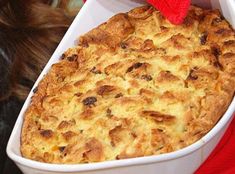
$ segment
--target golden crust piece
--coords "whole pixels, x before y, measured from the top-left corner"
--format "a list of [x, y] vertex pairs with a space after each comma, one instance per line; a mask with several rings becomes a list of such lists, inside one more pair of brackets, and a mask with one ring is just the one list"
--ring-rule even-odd
[[172, 25], [157, 11], [153, 7], [145, 6], [131, 10], [130, 12], [116, 15], [103, 24], [80, 37], [78, 46], [67, 50], [62, 56], [60, 62], [53, 65], [50, 71], [39, 84], [30, 105], [25, 114], [21, 140], [21, 151], [23, 156], [31, 159], [51, 163], [84, 163], [144, 156], [165, 153], [177, 150], [194, 143], [209, 131], [222, 116], [233, 98], [235, 85], [235, 33], [217, 11], [207, 10], [192, 6], [183, 24], [178, 26]]

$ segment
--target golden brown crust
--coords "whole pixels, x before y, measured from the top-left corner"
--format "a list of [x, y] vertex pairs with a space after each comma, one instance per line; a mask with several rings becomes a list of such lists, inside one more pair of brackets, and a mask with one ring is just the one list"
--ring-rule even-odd
[[39, 84], [30, 105], [25, 114], [21, 137], [21, 151], [23, 156], [35, 160], [52, 163], [83, 163], [117, 159], [130, 158], [171, 152], [192, 144], [208, 132], [217, 122], [226, 110], [234, 95], [235, 83], [235, 34], [228, 24], [220, 15], [219, 11], [207, 10], [192, 6], [183, 24], [178, 26], [172, 25], [157, 11], [153, 7], [145, 6], [133, 9], [129, 12], [116, 15], [103, 24], [80, 37], [78, 46], [67, 50], [59, 63], [53, 65], [50, 71]]

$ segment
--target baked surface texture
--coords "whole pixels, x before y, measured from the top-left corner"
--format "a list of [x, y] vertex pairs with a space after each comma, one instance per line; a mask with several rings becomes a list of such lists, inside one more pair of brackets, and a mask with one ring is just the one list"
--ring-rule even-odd
[[214, 126], [224, 113], [229, 105], [234, 95], [235, 81], [235, 33], [228, 23], [216, 10], [205, 10], [192, 6], [183, 24], [176, 26], [169, 23], [157, 10], [149, 6], [145, 6], [134, 9], [127, 13], [117, 14], [104, 23], [79, 38], [79, 42], [76, 47], [68, 49], [62, 56], [60, 61], [52, 66], [48, 73], [39, 84], [32, 99], [31, 103], [25, 114], [21, 137], [21, 152], [24, 157], [39, 161], [51, 163], [85, 163], [138, 157], [165, 153], [177, 150], [189, 145], [200, 139], [204, 135]]

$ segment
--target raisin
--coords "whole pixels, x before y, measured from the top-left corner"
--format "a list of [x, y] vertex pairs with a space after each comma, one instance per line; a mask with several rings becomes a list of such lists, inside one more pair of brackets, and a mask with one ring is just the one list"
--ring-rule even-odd
[[67, 56], [63, 53], [60, 58], [62, 60]]
[[138, 62], [132, 65], [132, 66], [127, 69], [126, 73], [130, 72], [134, 69], [136, 69], [142, 66], [144, 64], [142, 63]]
[[213, 64], [215, 67], [221, 69], [219, 70], [223, 70], [223, 66], [221, 65], [219, 61], [215, 61]]
[[38, 87], [36, 87], [33, 89], [33, 93], [36, 93], [38, 91]]
[[101, 71], [96, 69], [96, 67], [94, 67], [89, 71], [95, 74], [101, 74]]
[[76, 54], [72, 54], [74, 55], [67, 57], [67, 60], [71, 62], [77, 59], [78, 56]]
[[82, 101], [85, 106], [88, 106], [95, 105], [95, 101], [96, 103], [97, 101], [96, 97], [88, 97], [86, 98]]
[[214, 56], [218, 59], [219, 55], [221, 55], [221, 52], [219, 48], [215, 47], [211, 47], [211, 51]]
[[137, 136], [133, 131], [131, 134], [133, 138], [136, 138]]
[[186, 17], [184, 20], [183, 25], [185, 25], [187, 27], [191, 26], [193, 24], [193, 20], [189, 17]]
[[217, 30], [215, 33], [218, 34], [222, 34], [226, 32], [227, 30], [222, 28], [222, 29]]
[[143, 63], [137, 62], [139, 63], [135, 63], [133, 66], [134, 69], [136, 69], [142, 66]]
[[59, 149], [60, 152], [63, 152], [66, 147], [67, 146], [60, 146]]
[[164, 146], [165, 145], [162, 145], [160, 146], [156, 149], [157, 151], [162, 149]]
[[193, 80], [197, 80], [198, 78], [198, 76], [194, 75], [191, 74], [194, 72], [194, 69], [191, 69], [187, 78], [188, 79]]
[[116, 98], [122, 97], [124, 95], [122, 93], [118, 93], [115, 97]]
[[223, 69], [223, 67], [220, 63], [219, 61], [219, 57], [221, 54], [221, 50], [219, 48], [215, 47], [211, 47], [211, 51], [212, 53], [215, 57], [215, 62], [214, 60], [213, 65], [221, 70]]
[[127, 73], [132, 71], [133, 70], [133, 66], [132, 66], [128, 68], [126, 72], [127, 72]]
[[204, 32], [200, 38], [200, 41], [201, 45], [205, 45], [206, 44], [207, 36], [208, 35], [207, 32]]
[[227, 40], [229, 41], [225, 41], [224, 44], [225, 46], [229, 46], [233, 44], [235, 45], [235, 40]]
[[112, 116], [112, 111], [108, 108], [106, 111], [106, 113], [108, 117]]
[[167, 27], [163, 26], [160, 26], [160, 29], [164, 31], [165, 30], [167, 30]]
[[206, 16], [205, 13], [203, 13], [198, 16], [199, 21], [203, 21], [204, 20]]
[[126, 43], [121, 42], [120, 45], [120, 46], [122, 49], [126, 49], [127, 47]]
[[143, 79], [147, 81], [151, 81], [152, 80], [152, 76], [150, 75], [143, 75], [142, 74], [141, 79]]

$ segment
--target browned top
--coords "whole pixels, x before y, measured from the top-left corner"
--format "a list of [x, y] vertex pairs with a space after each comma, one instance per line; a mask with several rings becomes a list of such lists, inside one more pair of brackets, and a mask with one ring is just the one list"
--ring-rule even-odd
[[35, 160], [52, 163], [83, 163], [136, 157], [171, 152], [192, 144], [203, 136], [213, 127], [223, 114], [233, 98], [235, 83], [235, 34], [229, 25], [217, 11], [205, 10], [192, 6], [183, 24], [178, 26], [172, 25], [157, 11], [151, 7], [146, 6], [134, 9], [127, 13], [116, 15], [103, 24], [80, 37], [78, 46], [67, 50], [62, 56], [62, 60], [52, 66], [49, 72], [40, 83], [30, 105], [25, 114], [21, 140], [21, 151], [23, 156]]

